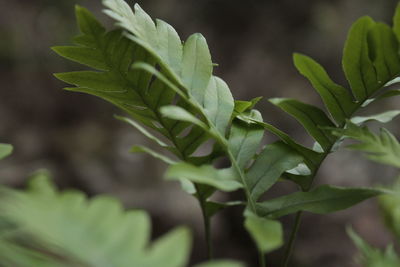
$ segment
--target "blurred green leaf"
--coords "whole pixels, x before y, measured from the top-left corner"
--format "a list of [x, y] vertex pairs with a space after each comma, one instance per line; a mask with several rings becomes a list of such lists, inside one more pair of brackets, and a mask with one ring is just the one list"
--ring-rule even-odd
[[216, 169], [212, 166], [208, 165], [204, 165], [199, 167], [186, 163], [178, 163], [170, 166], [165, 175], [167, 179], [177, 180], [184, 179], [197, 183], [209, 185], [214, 187], [223, 191], [233, 191], [243, 187], [243, 185], [237, 180], [239, 180], [238, 176], [232, 168], [224, 169]]
[[170, 158], [155, 151], [147, 147], [136, 145], [138, 146], [133, 146], [130, 151], [130, 152], [135, 153], [145, 153], [150, 155], [154, 157], [155, 158], [159, 159], [164, 162], [168, 164], [175, 164], [176, 162], [176, 161]]
[[400, 110], [391, 110], [385, 112], [373, 115], [367, 116], [356, 116], [351, 118], [350, 121], [355, 124], [359, 125], [369, 121], [377, 121], [381, 123], [385, 123], [389, 122], [394, 119], [394, 118], [400, 114]]
[[279, 221], [258, 217], [252, 214], [248, 214], [245, 219], [245, 227], [257, 245], [260, 251], [266, 253], [274, 250], [282, 246], [284, 242], [283, 239], [283, 233], [282, 226]]
[[4, 144], [0, 143], [0, 160], [3, 159], [11, 154], [13, 150], [13, 146], [8, 144]]
[[226, 208], [235, 206], [242, 205], [244, 206], [246, 203], [241, 201], [237, 201], [221, 202], [210, 201], [206, 201], [205, 206], [206, 215], [209, 217], [211, 217], [217, 213], [219, 211]]
[[217, 260], [207, 263], [200, 264], [193, 266], [196, 267], [244, 267], [245, 265], [241, 263], [229, 260]]
[[257, 204], [257, 210], [259, 211], [259, 215], [264, 217], [277, 218], [300, 211], [306, 211], [319, 214], [325, 214], [345, 209], [350, 207], [364, 200], [384, 193], [384, 191], [378, 189], [362, 188], [353, 188], [339, 187], [327, 185], [323, 185], [315, 188], [308, 192], [297, 192], [263, 202]]
[[359, 236], [350, 228], [348, 228], [347, 231], [348, 234], [360, 252], [362, 254], [358, 258], [358, 262], [362, 264], [362, 266], [367, 267], [396, 267], [400, 266], [400, 258], [396, 254], [392, 246], [388, 246], [385, 251], [381, 251], [371, 246]]
[[393, 19], [393, 30], [396, 36], [398, 41], [400, 41], [400, 4], [398, 4], [395, 10], [395, 13]]
[[235, 105], [234, 109], [237, 114], [244, 113], [242, 112], [249, 111], [254, 108], [254, 106], [263, 98], [261, 97], [257, 97], [255, 98], [254, 98], [249, 101], [236, 100], [234, 101]]
[[[56, 267], [79, 266], [113, 266], [118, 267], [131, 266], [152, 267], [156, 266], [175, 267], [182, 267], [187, 266], [191, 244], [191, 236], [189, 230], [184, 227], [179, 227], [150, 243], [150, 218], [144, 211], [137, 210], [125, 211], [120, 202], [113, 198], [105, 196], [99, 196], [89, 200], [83, 193], [76, 191], [70, 191], [58, 192], [50, 181], [46, 173], [40, 172], [31, 180], [29, 188], [23, 191], [2, 187], [0, 191], [2, 198], [0, 205], [1, 216], [0, 221], [0, 262], [9, 266], [29, 267], [33, 266]], [[211, 266], [232, 267], [243, 266], [233, 261], [215, 261], [208, 264], [220, 264]], [[3, 227], [8, 224], [11, 228]]]
[[360, 142], [360, 143], [353, 144], [348, 146], [349, 148], [365, 152], [368, 158], [375, 161], [385, 164], [391, 165], [396, 167], [400, 167], [400, 145], [398, 141], [393, 134], [391, 134], [387, 129], [382, 128], [379, 135], [373, 133], [366, 127], [361, 127], [349, 122], [347, 124], [347, 128], [341, 131], [335, 130], [334, 133], [335, 134], [343, 136], [354, 139]]
[[379, 196], [379, 204], [384, 216], [386, 224], [392, 231], [397, 237], [398, 240], [400, 240], [400, 180], [398, 177], [397, 182], [389, 189], [395, 192], [392, 194], [387, 194]]
[[[15, 235], [27, 234], [39, 242], [48, 251], [64, 257], [78, 263], [76, 266], [142, 266], [186, 266], [191, 240], [189, 231], [185, 228], [179, 228], [158, 240], [149, 247], [150, 229], [150, 223], [148, 215], [142, 211], [124, 211], [120, 203], [113, 198], [102, 196], [89, 200], [81, 193], [76, 191], [57, 192], [49, 182], [49, 178], [41, 174], [35, 177], [27, 191], [19, 191], [2, 188], [3, 200], [0, 209], [2, 213], [2, 218], [14, 224], [18, 227]], [[8, 257], [2, 254], [0, 257]]]

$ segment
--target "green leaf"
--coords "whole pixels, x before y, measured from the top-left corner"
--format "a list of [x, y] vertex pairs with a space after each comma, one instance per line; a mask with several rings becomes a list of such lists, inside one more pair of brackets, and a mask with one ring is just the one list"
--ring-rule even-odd
[[369, 48], [367, 38], [368, 32], [375, 23], [371, 18], [366, 16], [357, 20], [352, 26], [348, 34], [348, 35], [343, 52], [343, 56], [342, 63], [344, 72], [354, 94], [359, 101], [363, 101], [367, 99], [369, 95], [377, 89], [377, 79], [375, 69], [369, 56]]
[[179, 163], [171, 166], [168, 169], [165, 176], [167, 180], [175, 180], [186, 179], [193, 182], [201, 184], [209, 185], [220, 190], [228, 192], [238, 190], [236, 189], [242, 188], [242, 184], [238, 180], [236, 172], [232, 168], [224, 169], [216, 169], [210, 165], [204, 165], [199, 167], [191, 164], [185, 163]]
[[174, 72], [180, 75], [182, 67], [181, 65], [183, 53], [183, 49], [182, 42], [179, 36], [173, 27], [167, 23], [163, 21], [158, 19], [157, 21], [156, 19], [158, 38], [159, 38], [158, 47], [158, 51], [161, 57], [171, 68]]
[[206, 201], [205, 204], [205, 212], [208, 218], [210, 218], [214, 215], [219, 211], [230, 207], [242, 205], [244, 206], [247, 203], [240, 201], [236, 201], [222, 202]]
[[[396, 87], [392, 85], [396, 85], [397, 86], [400, 82], [400, 77], [395, 77], [395, 78], [389, 81], [385, 84], [383, 88], [389, 90], [386, 90], [379, 94], [374, 98], [371, 98], [364, 102], [363, 107], [367, 106], [368, 104], [376, 102], [380, 100], [383, 100], [387, 98], [400, 95], [400, 90], [395, 88]], [[391, 88], [387, 88], [385, 87], [393, 87]]]
[[311, 173], [299, 175], [300, 174], [295, 174], [291, 173], [288, 171], [289, 172], [285, 172], [282, 176], [282, 178], [293, 182], [297, 184], [303, 190], [301, 191], [306, 191], [310, 189], [311, 185], [312, 185], [313, 177]]
[[144, 146], [133, 146], [130, 151], [130, 152], [135, 153], [145, 153], [150, 155], [154, 157], [155, 158], [159, 159], [167, 164], [174, 164], [178, 163], [174, 160], [151, 149]]
[[[150, 244], [150, 222], [149, 217], [145, 212], [137, 210], [125, 211], [117, 200], [102, 195], [89, 200], [81, 192], [73, 191], [57, 192], [44, 174], [34, 179], [31, 187], [25, 191], [3, 188], [1, 190], [3, 200], [0, 206], [2, 214], [2, 222], [10, 222], [16, 227], [14, 231], [9, 233], [13, 238], [7, 240], [0, 238], [6, 247], [20, 246], [24, 249], [29, 249], [32, 253], [43, 254], [52, 260], [40, 266], [105, 266], [141, 266], [146, 267], [157, 266], [180, 267], [186, 266], [188, 260], [191, 240], [189, 231], [185, 228], [178, 228]], [[24, 237], [25, 243], [19, 244], [12, 241]], [[8, 258], [6, 254], [0, 253], [0, 257]], [[9, 262], [9, 258], [5, 261], [0, 259], [2, 263]], [[0, 251], [4, 251], [4, 247], [0, 247]], [[27, 267], [33, 265], [21, 265]], [[9, 266], [17, 266], [13, 264]]]
[[121, 116], [113, 116], [117, 119], [127, 123], [135, 128], [145, 136], [160, 146], [164, 148], [169, 148], [169, 146], [164, 142], [154, 135], [147, 130], [139, 124], [129, 118]]
[[205, 38], [200, 34], [194, 34], [189, 37], [185, 43], [183, 51], [182, 70], [182, 81], [184, 85], [188, 88], [190, 93], [199, 104], [203, 104], [206, 91], [208, 85], [211, 77], [213, 68], [210, 54]]
[[262, 152], [257, 157], [254, 163], [247, 173], [247, 184], [250, 189], [251, 197], [256, 200], [273, 185], [275, 184], [284, 172], [294, 168], [298, 165], [303, 162], [303, 158], [294, 150], [281, 141], [266, 146]]
[[375, 101], [377, 100], [381, 100], [387, 98], [400, 95], [400, 90], [398, 89], [393, 89], [395, 90], [390, 90], [383, 93], [376, 98]]
[[360, 143], [355, 144], [348, 146], [349, 148], [365, 152], [368, 158], [375, 161], [385, 164], [391, 165], [400, 168], [400, 145], [397, 139], [386, 129], [382, 128], [379, 135], [373, 133], [366, 127], [360, 127], [356, 125], [349, 122], [347, 125], [347, 128], [341, 131], [334, 131], [334, 134], [354, 139], [360, 142]]
[[307, 78], [311, 83], [316, 90], [320, 95], [327, 108], [332, 116], [339, 125], [344, 123], [346, 118], [350, 117], [355, 107], [355, 105], [349, 92], [343, 87], [333, 82], [326, 72], [323, 67], [316, 62], [311, 58], [304, 55], [295, 53], [294, 56], [294, 63], [299, 72]]
[[395, 192], [392, 194], [387, 194], [379, 196], [379, 204], [380, 208], [383, 213], [385, 220], [387, 226], [397, 237], [400, 241], [400, 179], [398, 178], [396, 183], [389, 189]]
[[133, 12], [129, 5], [122, 0], [104, 0], [102, 4], [107, 8], [104, 12], [112, 18], [117, 21], [118, 26], [128, 31], [127, 37], [134, 42], [148, 51], [152, 56], [156, 57], [161, 65], [166, 68], [168, 74], [172, 76], [174, 80], [180, 80], [182, 68], [182, 64], [181, 62], [183, 54], [182, 42], [174, 29], [169, 25], [161, 20], [157, 20], [157, 25], [155, 25], [151, 18], [142, 10], [138, 4], [135, 4]]
[[387, 25], [383, 23], [375, 23], [372, 27], [368, 33], [369, 55], [373, 63], [376, 72], [377, 82], [377, 89], [381, 88], [390, 81], [394, 78], [399, 75], [400, 69], [400, 61], [398, 52], [399, 48], [398, 42], [391, 28]]
[[263, 98], [261, 97], [257, 97], [250, 100], [251, 101], [246, 101], [236, 100], [234, 101], [235, 105], [234, 109], [237, 114], [244, 113], [242, 112], [249, 111], [254, 108], [254, 106]]
[[319, 214], [325, 214], [345, 209], [350, 207], [364, 200], [384, 193], [385, 191], [376, 189], [362, 188], [348, 188], [325, 185], [321, 185], [308, 192], [298, 192], [273, 199], [257, 204], [257, 208], [259, 216], [277, 218], [300, 211], [306, 211]]
[[41, 169], [33, 173], [28, 182], [28, 188], [30, 192], [33, 192], [38, 194], [49, 195], [53, 195], [56, 193], [56, 189], [55, 185], [51, 182], [50, 174], [49, 171]]
[[[264, 134], [263, 128], [256, 124], [247, 124], [239, 120], [235, 120], [232, 125], [229, 138], [229, 142], [228, 146], [233, 156], [236, 160], [240, 168], [244, 168], [252, 158], [253, 158], [257, 151]], [[252, 114], [252, 118], [258, 120], [262, 120], [261, 114], [257, 111], [253, 110]]]
[[[53, 49], [61, 55], [76, 62], [95, 68], [100, 71], [85, 71], [57, 74], [57, 78], [76, 86], [67, 90], [87, 93], [101, 97], [128, 112], [134, 120], [158, 132], [171, 141], [174, 147], [165, 147], [179, 157], [189, 158], [209, 137], [214, 137], [218, 143], [226, 145], [224, 135], [233, 113], [233, 100], [228, 87], [221, 79], [212, 76], [212, 62], [205, 39], [199, 34], [192, 35], [183, 46], [178, 34], [171, 26], [160, 20], [154, 21], [136, 4], [133, 11], [123, 0], [107, 0], [103, 2], [106, 7], [106, 13], [116, 20], [118, 26], [127, 32], [119, 30], [107, 32], [88, 10], [77, 7], [77, 15], [84, 23], [82, 34], [75, 39], [76, 47], [57, 47]], [[177, 105], [179, 118], [173, 115], [164, 118], [160, 111], [168, 112], [168, 108], [162, 110], [162, 106]], [[146, 136], [154, 140], [154, 135], [143, 128], [139, 128], [134, 126]], [[191, 129], [193, 122], [198, 126]], [[180, 138], [183, 134], [187, 138]], [[89, 27], [95, 28], [92, 32]]]
[[0, 143], [0, 160], [3, 159], [11, 154], [13, 150], [13, 146], [8, 144], [4, 144]]
[[143, 102], [141, 96], [134, 90], [125, 83], [125, 81], [120, 79], [109, 72], [104, 72], [81, 71], [77, 72], [59, 73], [54, 76], [65, 82], [78, 86], [74, 88], [69, 88], [69, 90], [74, 91], [82, 92], [98, 96], [116, 105], [130, 114], [146, 125], [154, 129], [157, 128], [153, 125], [152, 121], [156, 120], [156, 117], [153, 111], [149, 109]]
[[246, 216], [244, 225], [246, 229], [250, 234], [253, 239], [257, 245], [258, 248], [261, 252], [266, 253], [275, 250], [283, 245], [283, 233], [282, 226], [279, 221], [263, 218], [258, 217], [252, 214]]
[[79, 28], [82, 33], [89, 36], [99, 35], [105, 32], [105, 29], [88, 10], [76, 4], [75, 9], [76, 17], [77, 19]]
[[[62, 56], [66, 58], [99, 70], [102, 72], [85, 71], [56, 74], [56, 77], [78, 87], [66, 89], [74, 91], [86, 93], [98, 96], [110, 102], [129, 113], [133, 118], [151, 128], [161, 132], [165, 135], [164, 129], [160, 129], [154, 125], [155, 121], [159, 122], [156, 112], [160, 106], [154, 106], [153, 103], [161, 99], [160, 104], [164, 104], [166, 100], [169, 105], [174, 98], [174, 94], [171, 89], [165, 87], [157, 82], [151, 83], [151, 75], [142, 70], [132, 70], [131, 67], [133, 57], [137, 61], [145, 61], [149, 64], [154, 64], [154, 59], [146, 51], [139, 47], [123, 36], [121, 30], [117, 30], [106, 32], [103, 28], [90, 12], [83, 8], [77, 6], [76, 13], [82, 34], [74, 39], [78, 46], [74, 47], [55, 47], [54, 50]], [[159, 85], [156, 89], [153, 85]]]
[[65, 46], [56, 46], [51, 49], [58, 54], [63, 56], [63, 57], [68, 59], [85, 65], [96, 69], [105, 71], [110, 70], [109, 66], [102, 60], [103, 55], [102, 55], [100, 50], [93, 48], [87, 47]]
[[[4, 187], [0, 187], [0, 193], [3, 200], [0, 204], [0, 208], [2, 215], [0, 219], [0, 262], [9, 266], [29, 267], [33, 266], [54, 267], [84, 266], [115, 267], [131, 266], [152, 267], [156, 266], [177, 267], [187, 266], [191, 245], [191, 233], [186, 227], [178, 227], [154, 241], [150, 243], [150, 220], [148, 214], [143, 211], [137, 210], [126, 211], [122, 208], [121, 203], [111, 197], [101, 196], [89, 199], [82, 192], [72, 191], [58, 192], [50, 180], [47, 173], [42, 171], [36, 174], [30, 182], [28, 189], [23, 191]], [[205, 263], [199, 266], [238, 267], [244, 266], [236, 261], [222, 260], [216, 260]]]
[[145, 49], [156, 58], [159, 63], [164, 67], [173, 80], [184, 86], [198, 103], [202, 106], [206, 89], [212, 74], [213, 66], [210, 53], [206, 42], [204, 38], [201, 34], [192, 34], [185, 43], [182, 50], [182, 45], [178, 35], [169, 25], [162, 21], [158, 20], [156, 25], [148, 15], [142, 10], [138, 4], [135, 4], [134, 13], [124, 1], [120, 0], [106, 0], [102, 2], [108, 9], [104, 12], [117, 21], [119, 26], [130, 32], [127, 37]]
[[207, 263], [200, 264], [193, 266], [196, 267], [244, 267], [245, 265], [241, 263], [230, 260], [217, 260]]
[[295, 150], [301, 155], [302, 155], [305, 160], [305, 162], [307, 166], [312, 171], [315, 169], [318, 164], [322, 159], [323, 154], [310, 149], [299, 144], [289, 136], [289, 135], [273, 126], [273, 125], [267, 123], [254, 120], [252, 122], [256, 123], [261, 126], [275, 135], [288, 145]]
[[211, 122], [215, 125], [217, 129], [222, 136], [225, 136], [226, 129], [230, 121], [231, 117], [234, 107], [234, 101], [231, 93], [227, 85], [224, 81], [217, 77], [213, 76], [210, 80], [204, 96], [204, 105], [205, 113], [208, 117]]
[[[117, 25], [129, 32], [128, 38], [144, 49], [154, 57], [157, 63], [165, 73], [163, 77], [157, 76], [158, 72], [153, 68], [156, 66], [146, 68], [148, 72], [164, 82], [169, 87], [180, 95], [189, 106], [195, 107], [200, 116], [207, 116], [206, 120], [211, 129], [202, 128], [207, 132], [210, 132], [219, 142], [223, 142], [220, 135], [224, 135], [225, 131], [233, 110], [233, 100], [228, 88], [224, 82], [218, 78], [212, 76], [213, 66], [210, 53], [204, 37], [200, 34], [192, 34], [185, 43], [182, 49], [180, 40], [175, 31], [172, 30], [170, 26], [161, 21], [157, 21], [157, 26], [153, 21], [136, 3], [134, 12], [121, 0], [105, 0], [104, 3], [108, 8], [105, 12], [117, 21]], [[181, 88], [187, 96], [180, 93]], [[212, 132], [217, 130], [219, 134]], [[152, 30], [156, 27], [157, 31]], [[218, 96], [214, 99], [213, 100], [213, 96]], [[173, 38], [172, 42], [169, 38]]]
[[400, 72], [400, 60], [398, 52], [399, 46], [394, 33], [386, 24], [380, 23], [375, 23], [370, 17], [363, 17], [356, 22], [352, 27], [349, 33], [346, 43], [343, 56], [343, 66], [346, 77], [350, 84], [354, 94], [359, 101], [364, 102], [379, 89], [385, 86], [388, 82], [393, 80]]
[[[121, 80], [116, 77], [111, 73], [104, 72], [86, 71], [79, 71], [75, 72], [71, 72], [54, 74], [57, 78], [67, 83], [75, 85], [78, 87], [87, 88], [87, 90], [93, 90], [93, 92], [97, 92], [106, 94], [109, 93], [111, 94], [116, 93], [123, 93], [127, 91], [127, 87], [125, 81]], [[136, 94], [132, 94], [133, 99], [137, 101], [133, 103], [140, 107], [141, 104], [140, 97]], [[126, 96], [120, 98], [122, 102]]]
[[[132, 65], [132, 69], [142, 70], [153, 76], [157, 78], [159, 82], [163, 84], [179, 95], [183, 99], [187, 100], [186, 94], [183, 92], [162, 73], [159, 71], [152, 65], [148, 63], [144, 62], [136, 62]], [[158, 99], [158, 101], [162, 101], [162, 99]], [[159, 105], [154, 106], [157, 107], [161, 105]], [[171, 99], [173, 98], [169, 99], [167, 100], [173, 100]]]
[[[157, 240], [151, 245], [149, 253], [145, 256], [149, 258], [148, 259], [144, 266], [152, 267], [150, 266], [166, 266], [170, 267], [179, 266], [186, 266], [190, 252], [191, 237], [189, 229], [185, 227], [180, 227], [170, 232]], [[177, 243], [179, 245], [177, 248]], [[133, 265], [133, 262], [130, 264]]]
[[269, 101], [279, 107], [292, 116], [301, 123], [310, 135], [320, 144], [324, 151], [328, 151], [331, 147], [333, 142], [335, 141], [335, 137], [331, 135], [329, 131], [321, 128], [326, 127], [335, 127], [335, 126], [322, 110], [314, 106], [303, 103], [293, 99], [281, 98], [274, 98]]
[[[180, 137], [176, 138], [176, 143], [184, 157], [185, 158], [189, 159], [193, 159], [193, 157], [190, 158], [195, 151], [199, 148], [199, 146], [209, 139], [209, 134], [216, 134], [213, 132], [209, 132], [207, 128], [204, 128], [195, 126], [191, 129], [189, 134], [182, 137]], [[206, 158], [206, 162], [211, 162], [209, 161], [213, 158], [209, 158], [207, 155]], [[212, 152], [209, 156], [213, 156]]]
[[394, 32], [396, 36], [398, 41], [400, 41], [400, 4], [398, 4], [396, 8], [395, 13], [393, 19], [393, 32]]
[[300, 163], [300, 164], [293, 168], [289, 170], [287, 170], [287, 173], [290, 173], [296, 175], [301, 175], [306, 176], [311, 174], [311, 172], [309, 168], [304, 163]]
[[[1, 263], [5, 266], [14, 266], [27, 267], [31, 266], [52, 267], [68, 267], [68, 262], [60, 262], [60, 260], [53, 259], [48, 255], [34, 251], [31, 249], [22, 247], [18, 245], [12, 244], [3, 238], [0, 241], [0, 255]], [[77, 264], [75, 263], [69, 263], [72, 264]]]
[[348, 234], [360, 252], [362, 254], [358, 258], [358, 260], [363, 266], [368, 267], [396, 267], [400, 265], [400, 258], [396, 254], [392, 245], [388, 246], [384, 252], [371, 246], [350, 228], [348, 228], [347, 231]]
[[351, 118], [350, 121], [355, 124], [358, 125], [362, 124], [369, 121], [377, 121], [382, 123], [386, 123], [391, 121], [394, 118], [400, 114], [400, 110], [390, 110], [392, 111], [388, 111], [381, 113], [369, 116], [356, 116]]
[[200, 120], [186, 110], [180, 107], [176, 106], [165, 106], [160, 109], [161, 114], [166, 117], [176, 120], [189, 122], [200, 127], [201, 128], [207, 131], [208, 131], [208, 128], [206, 124], [205, 124]]

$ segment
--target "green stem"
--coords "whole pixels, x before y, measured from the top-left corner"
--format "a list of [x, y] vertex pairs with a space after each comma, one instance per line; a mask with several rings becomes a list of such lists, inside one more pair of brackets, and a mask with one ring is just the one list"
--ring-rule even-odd
[[294, 245], [300, 226], [301, 223], [302, 211], [300, 211], [296, 213], [296, 217], [295, 219], [294, 226], [290, 235], [288, 244], [287, 245], [285, 249], [283, 260], [282, 267], [287, 267], [289, 263], [292, 253], [293, 253]]
[[[227, 149], [227, 153], [231, 161], [233, 166], [238, 173], [240, 177], [247, 200], [250, 209], [254, 214], [258, 216], [255, 202], [251, 195], [251, 193], [247, 184], [246, 178], [244, 173], [239, 166], [235, 158], [231, 152]], [[262, 267], [266, 267], [265, 256], [263, 252], [259, 250], [259, 266]]]
[[210, 220], [211, 218], [207, 216], [208, 217], [203, 217], [204, 219], [205, 237], [206, 238], [207, 250], [208, 259], [211, 260], [213, 257], [213, 250], [211, 238], [211, 228], [210, 226], [211, 220]]
[[211, 260], [213, 257], [213, 250], [211, 238], [211, 229], [210, 225], [211, 221], [211, 218], [207, 216], [203, 216], [204, 227], [205, 233], [205, 238], [206, 242], [208, 259]]
[[213, 252], [211, 236], [211, 217], [207, 214], [205, 204], [206, 206], [206, 201], [202, 196], [198, 196], [198, 198], [200, 205], [202, 213], [204, 229], [204, 233], [205, 241], [207, 249], [207, 255], [209, 260], [211, 260], [213, 257]]
[[265, 256], [263, 252], [259, 251], [259, 263], [260, 267], [266, 267]]
[[[288, 244], [286, 247], [284, 254], [284, 258], [282, 266], [287, 267], [290, 260], [290, 258], [294, 248], [294, 244], [299, 230], [299, 227], [301, 223], [302, 211], [298, 211], [296, 215], [294, 226], [291, 232]], [[327, 148], [317, 165], [313, 171], [311, 175], [312, 179], [311, 178], [311, 183], [308, 189], [303, 191], [308, 191], [310, 190], [315, 179], [317, 173], [320, 167], [330, 152], [334, 145], [339, 139], [338, 137], [330, 146], [331, 147]], [[357, 103], [358, 104], [354, 107], [349, 116], [350, 119], [358, 109], [363, 106], [363, 105], [368, 98], [365, 99]], [[342, 124], [337, 127], [342, 129], [345, 127], [345, 123]]]

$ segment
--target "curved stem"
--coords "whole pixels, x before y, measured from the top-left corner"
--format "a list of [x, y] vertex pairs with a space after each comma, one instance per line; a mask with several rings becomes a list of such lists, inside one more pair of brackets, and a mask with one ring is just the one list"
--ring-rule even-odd
[[283, 260], [282, 267], [287, 267], [289, 263], [291, 256], [292, 253], [294, 248], [294, 244], [298, 233], [301, 221], [302, 213], [302, 211], [300, 211], [296, 213], [296, 217], [295, 219], [294, 226], [290, 235], [288, 244], [287, 245], [285, 249]]

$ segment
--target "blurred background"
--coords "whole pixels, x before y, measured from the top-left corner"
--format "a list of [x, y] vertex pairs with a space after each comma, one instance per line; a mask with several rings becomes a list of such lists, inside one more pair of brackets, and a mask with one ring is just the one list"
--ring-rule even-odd
[[[0, 0], [0, 142], [14, 144], [14, 155], [0, 164], [0, 183], [22, 188], [31, 172], [41, 168], [49, 169], [60, 188], [77, 188], [91, 195], [109, 193], [121, 199], [127, 207], [142, 208], [149, 211], [153, 219], [155, 238], [178, 224], [190, 225], [196, 237], [192, 259], [196, 263], [205, 257], [200, 212], [195, 200], [181, 191], [179, 184], [163, 182], [162, 176], [166, 166], [149, 156], [128, 153], [130, 145], [147, 143], [136, 130], [113, 118], [113, 114], [124, 114], [104, 101], [91, 96], [63, 91], [65, 85], [54, 78], [51, 73], [75, 70], [81, 67], [62, 59], [50, 50], [50, 46], [68, 44], [77, 31], [74, 19], [74, 5], [79, 4], [89, 8], [105, 23], [112, 23], [102, 12], [100, 0]], [[321, 63], [338, 83], [347, 85], [341, 70], [341, 52], [348, 28], [359, 17], [367, 14], [380, 21], [390, 23], [397, 0], [311, 0], [307, 1], [285, 0], [143, 0], [138, 2], [154, 18], [161, 18], [175, 27], [183, 39], [193, 32], [202, 32], [207, 39], [215, 62], [220, 64], [214, 71], [228, 83], [236, 99], [246, 100], [258, 96], [266, 97], [258, 105], [266, 121], [278, 126], [306, 145], [312, 142], [302, 128], [292, 119], [267, 102], [268, 97], [292, 97], [321, 106], [319, 98], [308, 83], [294, 68], [291, 59], [293, 51], [308, 54]], [[345, 232], [345, 226], [350, 224], [371, 243], [377, 246], [384, 246], [391, 241], [390, 236], [384, 229], [374, 200], [369, 200], [351, 209], [326, 216], [305, 214], [291, 266], [326, 266], [357, 266], [354, 261], [355, 249]], [[396, 174], [395, 170], [368, 162], [357, 153], [342, 150], [328, 158], [319, 174], [318, 183], [365, 186], [390, 182]], [[213, 221], [213, 234], [216, 256], [243, 259], [251, 266], [255, 266], [257, 256], [249, 238], [242, 228], [241, 210], [233, 208], [220, 213]], [[369, 109], [369, 114], [399, 107], [399, 98], [384, 102], [385, 108], [373, 106]], [[266, 198], [280, 195], [294, 189], [290, 185], [282, 183], [274, 187]], [[281, 249], [267, 257], [271, 267], [276, 265], [282, 253]], [[283, 219], [286, 232], [291, 229], [294, 217], [288, 216]], [[400, 133], [400, 126], [395, 122], [386, 126], [395, 133]], [[272, 142], [274, 138], [267, 134], [264, 142]], [[220, 196], [228, 200], [230, 195]]]

